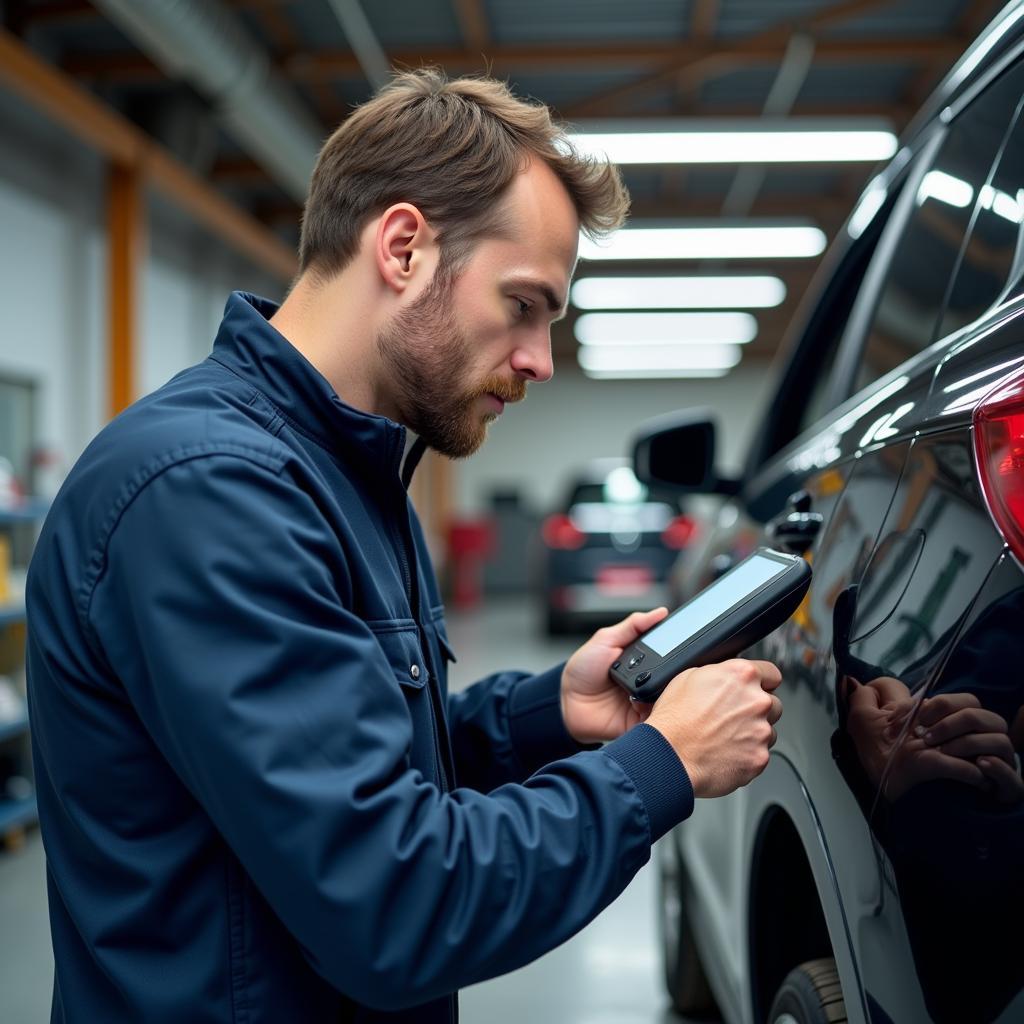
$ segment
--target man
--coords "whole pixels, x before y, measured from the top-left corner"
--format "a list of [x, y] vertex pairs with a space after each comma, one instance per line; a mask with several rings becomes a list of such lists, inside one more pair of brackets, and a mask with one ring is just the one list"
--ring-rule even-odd
[[607, 668], [624, 646], [666, 614], [659, 608], [599, 632], [566, 663], [536, 677], [506, 671], [449, 700], [442, 606], [406, 486], [425, 444], [452, 458], [471, 454], [502, 407], [552, 375], [549, 324], [563, 312], [580, 228], [597, 234], [621, 223], [627, 200], [614, 170], [572, 155], [543, 107], [518, 102], [499, 82], [404, 74], [344, 123], [323, 147], [302, 224], [301, 273], [283, 306], [234, 293], [210, 357], [135, 405], [101, 433], [73, 470], [44, 527], [28, 585], [30, 699], [56, 964], [54, 1021], [208, 1022], [454, 1021], [457, 988], [521, 966], [574, 934], [622, 891], [662, 834], [692, 811], [693, 797], [727, 793], [764, 769], [780, 711], [774, 665], [737, 661], [680, 675], [648, 716], [608, 681]]

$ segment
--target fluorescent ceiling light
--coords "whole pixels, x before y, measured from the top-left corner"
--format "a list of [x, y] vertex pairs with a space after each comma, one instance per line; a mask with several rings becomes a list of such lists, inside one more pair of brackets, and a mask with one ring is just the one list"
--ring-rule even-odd
[[738, 345], [708, 345], [704, 346], [688, 345], [623, 345], [613, 346], [581, 347], [577, 353], [578, 361], [583, 370], [601, 372], [644, 371], [672, 371], [695, 370], [727, 371], [740, 361], [741, 351]]
[[757, 332], [757, 321], [751, 314], [742, 312], [649, 312], [633, 313], [600, 312], [582, 314], [574, 324], [574, 335], [581, 344], [598, 346], [647, 345], [744, 344], [753, 340]]
[[670, 378], [674, 379], [691, 378], [720, 378], [726, 376], [730, 371], [726, 369], [703, 370], [699, 369], [641, 370], [611, 370], [607, 371], [584, 369], [585, 376], [595, 379], [655, 379]]
[[655, 309], [766, 308], [778, 306], [784, 301], [786, 294], [785, 284], [777, 276], [735, 275], [731, 276], [621, 277], [591, 277], [577, 280], [571, 288], [571, 300], [577, 308], [590, 310], [627, 309]]
[[597, 243], [581, 235], [579, 251], [580, 258], [596, 260], [767, 258], [796, 258], [817, 256], [824, 250], [826, 242], [825, 234], [817, 227], [802, 225], [694, 226], [680, 227], [626, 227]]
[[874, 122], [870, 127], [842, 129], [816, 119], [796, 120], [723, 122], [720, 127], [710, 127], [707, 121], [689, 121], [685, 131], [682, 122], [638, 122], [618, 130], [597, 130], [577, 132], [569, 136], [570, 142], [583, 154], [619, 164], [693, 164], [871, 162], [890, 159], [897, 150], [896, 135], [887, 127]]
[[921, 206], [929, 197], [959, 208], [964, 208], [972, 202], [974, 194], [972, 186], [967, 182], [941, 171], [933, 170], [926, 174], [920, 184], [916, 198], [917, 205]]
[[1018, 189], [1016, 198], [987, 184], [981, 188], [979, 195], [979, 203], [982, 208], [991, 210], [998, 215], [1013, 223], [1020, 223], [1024, 217], [1024, 190]]

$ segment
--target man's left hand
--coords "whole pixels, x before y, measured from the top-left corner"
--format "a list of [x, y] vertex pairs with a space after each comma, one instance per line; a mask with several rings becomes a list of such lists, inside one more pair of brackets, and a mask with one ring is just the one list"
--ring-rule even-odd
[[625, 690], [612, 681], [609, 675], [610, 666], [630, 644], [669, 614], [666, 608], [660, 607], [647, 612], [636, 612], [617, 624], [598, 630], [568, 661], [562, 675], [561, 688], [561, 703], [564, 722], [569, 733], [578, 743], [590, 743], [613, 740], [646, 719], [653, 706], [632, 702]]

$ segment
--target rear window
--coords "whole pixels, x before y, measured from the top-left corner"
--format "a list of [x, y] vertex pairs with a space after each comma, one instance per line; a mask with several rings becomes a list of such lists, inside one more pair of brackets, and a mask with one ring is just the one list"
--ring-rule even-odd
[[975, 220], [963, 252], [938, 335], [944, 337], [981, 317], [1001, 298], [1014, 265], [1020, 238], [1024, 199], [1024, 124], [1021, 120], [1021, 108], [1018, 104], [1015, 122], [989, 180], [980, 190], [977, 198]]
[[[896, 248], [876, 309], [858, 370], [856, 390], [861, 390], [926, 348], [938, 337], [939, 320], [959, 256], [980, 199], [988, 194], [985, 190], [991, 167], [1002, 146], [1024, 90], [1024, 66], [1017, 65], [988, 88], [954, 120], [931, 167], [918, 186], [915, 206]], [[967, 292], [977, 284], [965, 282]]]

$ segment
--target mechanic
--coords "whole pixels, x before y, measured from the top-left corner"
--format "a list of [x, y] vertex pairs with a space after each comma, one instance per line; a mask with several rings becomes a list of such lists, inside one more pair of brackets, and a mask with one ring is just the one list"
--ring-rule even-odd
[[504, 671], [449, 699], [442, 604], [406, 486], [425, 446], [454, 459], [473, 453], [504, 404], [551, 377], [550, 323], [563, 313], [581, 230], [597, 236], [621, 224], [629, 201], [614, 167], [577, 156], [544, 107], [517, 100], [502, 83], [425, 71], [401, 75], [341, 125], [322, 147], [304, 213], [299, 275], [281, 308], [245, 293], [232, 293], [211, 356], [137, 403], [99, 433], [70, 474], [43, 528], [27, 586], [30, 709], [56, 968], [53, 1021], [184, 1024], [455, 1020], [457, 988], [520, 967], [572, 936], [615, 898], [649, 857], [652, 843], [691, 812], [694, 798], [728, 793], [764, 770], [781, 708], [774, 665], [738, 660], [683, 673], [651, 709], [633, 705], [607, 675], [611, 661], [666, 610], [639, 613], [594, 635], [565, 664], [538, 675]]

